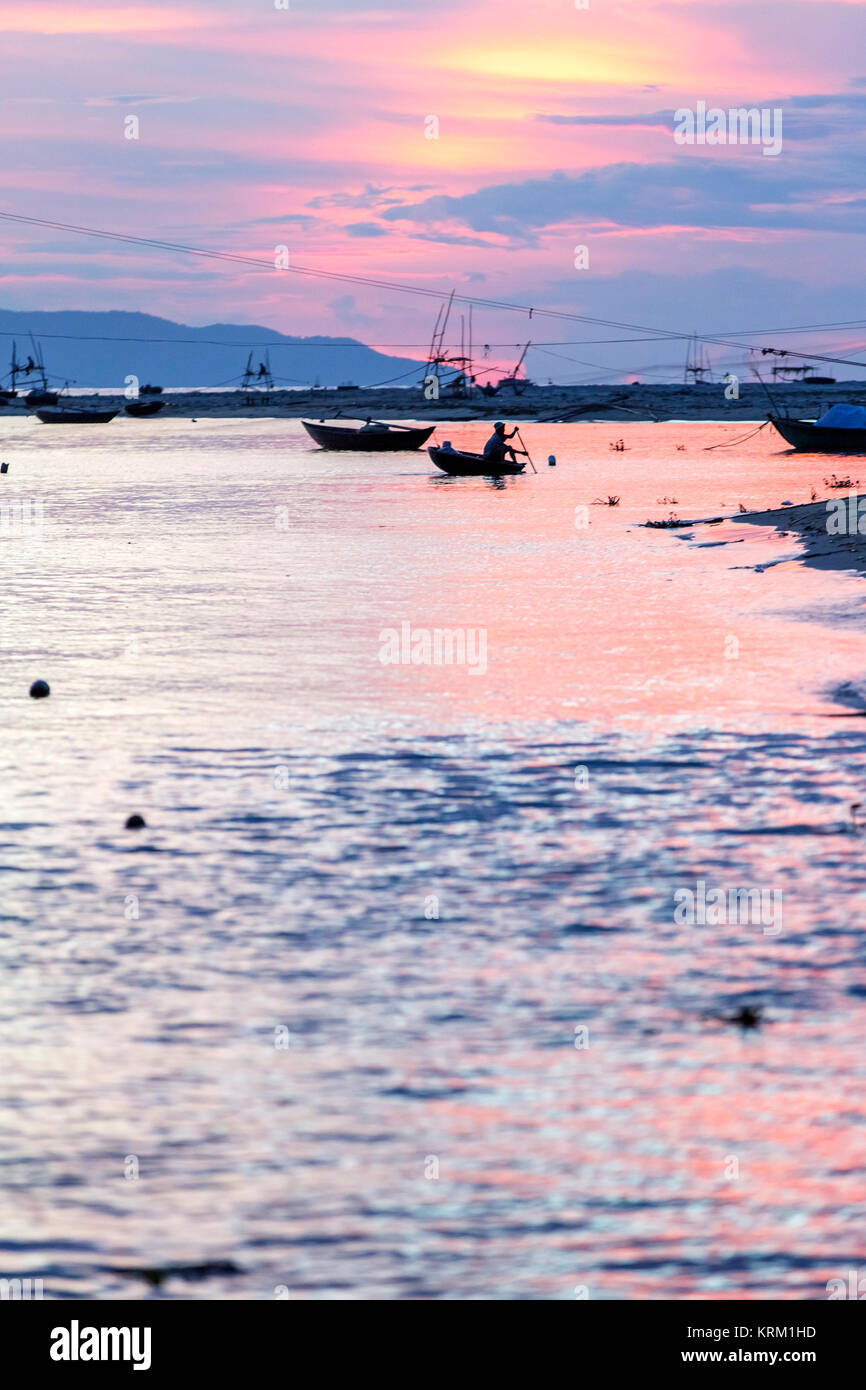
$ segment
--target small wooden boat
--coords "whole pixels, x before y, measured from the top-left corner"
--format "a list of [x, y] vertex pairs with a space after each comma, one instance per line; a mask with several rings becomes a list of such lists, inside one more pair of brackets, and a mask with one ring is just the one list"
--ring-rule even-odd
[[162, 386], [148, 383], [140, 387], [140, 395], [153, 395], [160, 394], [164, 391]]
[[393, 426], [376, 421], [376, 429], [345, 426], [302, 420], [302, 424], [312, 439], [322, 448], [327, 450], [384, 451], [413, 451], [423, 446], [436, 427], [411, 427]]
[[505, 475], [522, 473], [526, 466], [525, 462], [517, 462], [505, 461], [497, 465], [492, 464], [480, 454], [462, 452], [430, 446], [428, 452], [433, 462], [443, 471], [454, 476], [479, 476], [496, 477]]
[[36, 416], [44, 423], [59, 424], [107, 423], [119, 413], [115, 410], [81, 410], [62, 408], [55, 409], [49, 408], [36, 410]]
[[138, 400], [129, 403], [125, 405], [125, 412], [129, 415], [138, 418], [152, 416], [156, 414], [165, 407], [165, 401], [142, 401]]
[[770, 415], [770, 421], [781, 436], [795, 451], [823, 454], [866, 454], [866, 428], [849, 429], [818, 425], [812, 422]]

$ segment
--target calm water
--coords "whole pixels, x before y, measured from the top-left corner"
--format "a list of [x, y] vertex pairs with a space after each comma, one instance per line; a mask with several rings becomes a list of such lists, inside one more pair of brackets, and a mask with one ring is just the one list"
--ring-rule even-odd
[[[2, 534], [0, 898], [0, 1276], [42, 1277], [47, 1298], [311, 1298], [571, 1299], [582, 1285], [593, 1299], [824, 1298], [826, 1281], [864, 1263], [863, 1176], [866, 1143], [864, 853], [849, 807], [866, 799], [866, 729], [849, 711], [866, 668], [862, 579], [799, 568], [796, 541], [737, 523], [691, 533], [638, 530], [647, 518], [709, 516], [823, 494], [821, 460], [791, 458], [766, 431], [734, 449], [704, 450], [747, 431], [739, 424], [525, 427], [540, 473], [502, 483], [433, 477], [426, 456], [322, 455], [293, 422], [132, 421], [61, 430], [5, 421]], [[674, 894], [699, 882], [782, 894], [775, 924], [689, 925], [676, 920]], [[422, 651], [425, 630], [468, 630], [473, 665], [382, 664], [387, 632], [407, 625]], [[762, 1026], [746, 1031], [724, 1020], [746, 1004], [762, 1010]], [[456, 424], [439, 435], [472, 446], [487, 430]], [[35, 677], [51, 681], [50, 701], [26, 698]], [[145, 832], [123, 830], [132, 811], [147, 817]]]

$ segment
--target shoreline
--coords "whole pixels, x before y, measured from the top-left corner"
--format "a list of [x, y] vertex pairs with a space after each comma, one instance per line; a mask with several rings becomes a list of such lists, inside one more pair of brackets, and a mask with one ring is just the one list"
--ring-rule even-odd
[[[825, 570], [850, 570], [866, 576], [866, 534], [850, 530], [847, 523], [850, 515], [849, 498], [853, 500], [853, 513], [856, 518], [859, 495], [853, 489], [839, 492], [837, 497], [759, 512], [743, 513], [728, 519], [755, 525], [775, 528], [781, 535], [794, 534], [804, 546], [804, 553], [796, 557], [803, 564]], [[833, 503], [842, 504], [840, 529], [832, 531], [828, 528], [838, 514], [830, 509]], [[866, 530], [866, 495], [864, 495], [863, 524]]]
[[[803, 547], [803, 552], [795, 556], [784, 555], [756, 567], [763, 571], [791, 561], [818, 569], [834, 571], [850, 571], [866, 577], [866, 494], [856, 493], [853, 489], [839, 492], [838, 496], [757, 511], [682, 520], [669, 527], [664, 524], [643, 523], [647, 528], [669, 530], [675, 534], [694, 531], [699, 527], [746, 524], [776, 530], [780, 537], [794, 535]], [[734, 544], [738, 539], [725, 537], [717, 543], [724, 545]], [[863, 526], [863, 532], [853, 529], [859, 520]], [[684, 536], [688, 540], [694, 540], [694, 534]]]
[[[163, 401], [164, 407], [155, 418], [276, 418], [417, 420], [446, 422], [511, 420], [520, 423], [576, 423], [598, 421], [612, 424], [699, 421], [756, 423], [767, 419], [771, 398], [759, 383], [740, 383], [738, 400], [726, 400], [724, 383], [696, 385], [560, 386], [528, 386], [519, 392], [504, 388], [494, 398], [479, 394], [467, 399], [444, 392], [438, 399], [426, 400], [421, 389], [339, 388], [306, 391], [273, 390], [261, 401], [253, 391], [246, 398], [239, 390], [216, 392], [211, 390], [167, 391], [160, 396], [139, 398]], [[866, 382], [842, 382], [828, 387], [811, 387], [801, 382], [773, 386], [772, 397], [782, 410], [799, 418], [814, 419], [838, 402], [866, 402]], [[68, 398], [78, 408], [90, 403], [99, 408], [123, 410], [130, 398], [120, 393], [77, 394]], [[20, 397], [14, 401], [0, 400], [0, 415], [16, 417], [34, 413]]]

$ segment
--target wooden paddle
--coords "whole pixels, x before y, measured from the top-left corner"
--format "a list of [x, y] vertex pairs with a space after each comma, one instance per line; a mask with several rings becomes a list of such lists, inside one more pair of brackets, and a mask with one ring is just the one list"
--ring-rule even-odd
[[520, 442], [523, 447], [523, 451], [526, 455], [531, 467], [533, 468], [533, 473], [538, 473], [526, 447], [519, 429], [516, 429], [516, 434]]

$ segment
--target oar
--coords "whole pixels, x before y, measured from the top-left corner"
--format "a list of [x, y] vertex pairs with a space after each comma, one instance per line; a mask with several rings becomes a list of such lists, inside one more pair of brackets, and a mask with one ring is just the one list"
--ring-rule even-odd
[[528, 460], [532, 468], [534, 473], [538, 473], [526, 447], [519, 429], [516, 429], [516, 434], [519, 439]]

